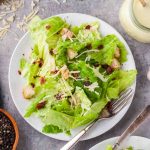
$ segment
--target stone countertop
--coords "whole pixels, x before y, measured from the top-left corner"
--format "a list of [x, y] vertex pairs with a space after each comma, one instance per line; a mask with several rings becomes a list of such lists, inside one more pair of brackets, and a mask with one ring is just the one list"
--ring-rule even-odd
[[[138, 72], [136, 93], [132, 104], [129, 110], [123, 119], [116, 126], [106, 133], [100, 136], [90, 140], [86, 141], [79, 142], [74, 149], [77, 150], [86, 150], [98, 143], [106, 139], [116, 136], [120, 135], [124, 130], [131, 122], [134, 118], [146, 105], [150, 104], [150, 81], [147, 80], [146, 75], [148, 68], [150, 65], [150, 44], [143, 44], [136, 41], [129, 37], [122, 28], [119, 21], [118, 16], [119, 9], [123, 0], [78, 0], [66, 0], [68, 2], [60, 5], [56, 4], [53, 0], [40, 0], [40, 8], [39, 15], [44, 18], [57, 14], [69, 12], [72, 12], [88, 14], [102, 19], [107, 22], [118, 30], [122, 35], [125, 39], [129, 45], [134, 56], [136, 65]], [[14, 39], [14, 34], [9, 33], [4, 39], [0, 41], [0, 99], [1, 99], [0, 103], [1, 107], [2, 107], [9, 111], [16, 120], [18, 124], [20, 133], [20, 137], [19, 141], [18, 150], [59, 150], [65, 143], [65, 142], [53, 139], [45, 136], [41, 134], [34, 129], [24, 121], [24, 120], [18, 112], [12, 100], [9, 89], [8, 82], [8, 69], [10, 58], [17, 43]], [[144, 136], [145, 137], [150, 138], [150, 120], [149, 120], [143, 124], [138, 131], [135, 132], [134, 135]], [[30, 6], [31, 0], [25, 0], [25, 7], [21, 9], [17, 13], [18, 17], [23, 17], [23, 15], [29, 13], [31, 10]], [[15, 22], [10, 30], [17, 31], [20, 37], [24, 34], [17, 30]], [[41, 9], [44, 8], [45, 10]]]

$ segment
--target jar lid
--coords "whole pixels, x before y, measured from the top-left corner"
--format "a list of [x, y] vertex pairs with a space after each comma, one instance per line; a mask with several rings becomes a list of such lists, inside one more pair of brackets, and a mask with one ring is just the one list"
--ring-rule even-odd
[[133, 4], [132, 9], [133, 7], [133, 12], [134, 16], [139, 23], [144, 26], [148, 28], [150, 28], [150, 0], [133, 0]]
[[145, 43], [150, 43], [150, 28], [146, 27], [145, 26], [140, 24], [135, 17], [133, 13], [133, 8], [132, 10], [134, 0], [125, 0], [123, 3], [119, 13], [119, 16], [120, 22], [122, 26], [127, 33], [129, 35], [138, 41]]

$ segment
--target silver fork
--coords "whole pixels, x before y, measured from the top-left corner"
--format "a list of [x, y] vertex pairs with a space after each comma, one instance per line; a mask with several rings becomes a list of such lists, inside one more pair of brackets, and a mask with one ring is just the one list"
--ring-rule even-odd
[[120, 97], [116, 100], [112, 101], [109, 105], [109, 107], [107, 107], [104, 109], [103, 109], [98, 118], [93, 121], [90, 123], [75, 136], [63, 147], [59, 150], [69, 150], [74, 146], [76, 145], [83, 135], [85, 135], [90, 128], [93, 127], [96, 122], [102, 120], [102, 119], [106, 119], [111, 118], [120, 112], [126, 105], [129, 100], [133, 95], [133, 90], [131, 89], [127, 89], [127, 90], [121, 93]]

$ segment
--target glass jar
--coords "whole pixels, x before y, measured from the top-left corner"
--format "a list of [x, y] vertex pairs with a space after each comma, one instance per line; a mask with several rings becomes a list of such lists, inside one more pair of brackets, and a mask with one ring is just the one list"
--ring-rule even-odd
[[119, 18], [122, 26], [127, 33], [128, 34], [135, 39], [141, 42], [146, 43], [150, 43], [150, 0], [124, 0], [124, 1], [120, 10], [119, 14]]

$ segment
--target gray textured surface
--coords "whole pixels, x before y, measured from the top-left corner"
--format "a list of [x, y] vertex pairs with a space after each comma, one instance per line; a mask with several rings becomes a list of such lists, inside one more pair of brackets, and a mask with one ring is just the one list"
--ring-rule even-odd
[[[40, 5], [41, 8], [45, 8], [44, 12], [40, 11], [38, 14], [44, 18], [56, 14], [68, 12], [75, 12], [89, 14], [95, 16], [102, 19], [107, 22], [111, 25], [115, 27], [122, 35], [125, 39], [129, 45], [133, 53], [135, 60], [138, 72], [136, 93], [132, 104], [129, 110], [123, 119], [112, 129], [103, 135], [96, 138], [78, 143], [75, 149], [78, 150], [86, 150], [88, 149], [97, 143], [111, 137], [120, 135], [122, 132], [129, 124], [134, 118], [146, 105], [150, 104], [150, 83], [146, 77], [146, 73], [150, 64], [150, 44], [144, 44], [137, 42], [129, 37], [124, 31], [120, 25], [118, 17], [118, 12], [120, 7], [123, 0], [68, 0], [67, 4], [58, 5], [50, 0], [41, 0]], [[19, 126], [20, 136], [18, 150], [57, 150], [66, 143], [65, 142], [56, 140], [45, 136], [35, 131], [32, 127], [28, 125], [20, 115], [15, 107], [10, 94], [8, 84], [8, 68], [11, 55], [17, 43], [14, 39], [13, 35], [10, 32], [3, 41], [0, 41], [0, 105], [4, 108], [9, 111], [16, 120]], [[137, 135], [144, 136], [150, 138], [150, 120], [143, 124], [143, 126], [134, 134]], [[18, 16], [22, 17], [24, 13], [28, 13], [30, 10], [30, 0], [25, 0], [25, 8], [18, 12]], [[17, 30], [14, 23], [11, 31], [17, 31], [21, 37], [24, 34]]]

